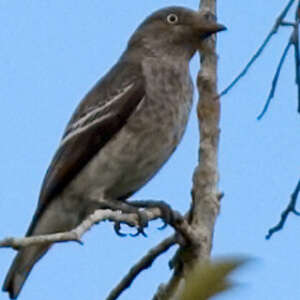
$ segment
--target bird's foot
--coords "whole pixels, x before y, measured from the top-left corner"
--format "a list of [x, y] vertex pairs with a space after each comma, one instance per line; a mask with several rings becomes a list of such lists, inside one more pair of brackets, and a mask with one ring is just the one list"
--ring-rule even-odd
[[[148, 218], [145, 212], [144, 212], [139, 209], [141, 208], [126, 202], [115, 200], [111, 200], [107, 201], [101, 201], [101, 208], [104, 209], [118, 210], [122, 212], [122, 213], [131, 214], [136, 214], [138, 219], [138, 223], [137, 232], [134, 234], [129, 234], [132, 236], [137, 236], [141, 234], [146, 237], [147, 236], [144, 230], [148, 225]], [[124, 223], [130, 226], [133, 226], [131, 225], [130, 225], [125, 222], [115, 221], [114, 225], [114, 229], [117, 234], [118, 235], [122, 237], [126, 236], [127, 234], [122, 233], [121, 230], [121, 224]]]
[[161, 219], [162, 219], [164, 223], [159, 229], [164, 229], [167, 225], [171, 225], [172, 227], [176, 227], [175, 225], [183, 219], [180, 213], [172, 209], [170, 205], [163, 201], [160, 201], [149, 200], [145, 201], [130, 201], [130, 204], [138, 208], [158, 208], [161, 212]]

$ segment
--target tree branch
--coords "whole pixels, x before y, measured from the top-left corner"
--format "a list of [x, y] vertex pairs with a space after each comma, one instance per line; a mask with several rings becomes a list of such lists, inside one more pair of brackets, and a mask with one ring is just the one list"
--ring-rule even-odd
[[299, 37], [299, 33], [300, 13], [300, 0], [298, 2], [298, 4], [295, 16], [295, 22], [294, 29], [292, 37], [292, 42], [294, 46], [295, 60], [295, 68], [296, 68], [295, 72], [296, 76], [296, 80], [295, 81], [297, 86], [298, 104], [298, 108], [297, 110], [299, 114], [300, 112], [300, 56]]
[[296, 77], [295, 81], [297, 86], [298, 103], [298, 107], [297, 111], [300, 113], [300, 64], [299, 41], [299, 33], [300, 11], [300, 0], [299, 0], [295, 16], [295, 23], [285, 22], [281, 22], [281, 25], [286, 26], [292, 26], [293, 30], [290, 37], [288, 42], [284, 50], [272, 82], [271, 90], [267, 99], [265, 106], [260, 114], [257, 118], [259, 121], [263, 117], [267, 110], [271, 101], [274, 96], [281, 69], [283, 64], [285, 60], [290, 47], [293, 45], [295, 54], [295, 71]]
[[286, 6], [277, 18], [276, 21], [271, 30], [265, 39], [262, 44], [255, 53], [247, 64], [242, 70], [226, 88], [220, 93], [220, 97], [224, 96], [245, 76], [251, 67], [261, 54], [266, 47], [270, 41], [274, 34], [276, 34], [280, 26], [285, 26], [287, 22], [284, 22], [284, 18], [285, 18], [292, 5], [294, 4], [295, 0], [289, 0], [289, 1]]
[[165, 252], [171, 247], [176, 244], [177, 239], [175, 235], [172, 235], [164, 240], [156, 246], [148, 251], [148, 253], [143, 257], [135, 264], [118, 284], [110, 293], [106, 300], [114, 300], [118, 298], [121, 294], [123, 292], [128, 288], [129, 288], [132, 283], [137, 276], [144, 270], [150, 267], [156, 258]]
[[264, 115], [267, 111], [271, 101], [273, 99], [277, 85], [277, 84], [282, 67], [290, 47], [291, 47], [292, 43], [292, 39], [290, 39], [284, 50], [279, 62], [278, 66], [275, 73], [272, 83], [270, 92], [264, 107], [262, 111], [257, 118], [259, 120], [261, 120]]
[[270, 229], [269, 230], [267, 236], [266, 234], [266, 239], [270, 239], [273, 234], [283, 229], [285, 223], [290, 213], [294, 213], [295, 215], [300, 216], [300, 212], [297, 211], [296, 208], [297, 199], [300, 192], [300, 179], [294, 191], [291, 196], [291, 199], [286, 209], [282, 212], [281, 217], [281, 218], [278, 224]]
[[[119, 211], [113, 211], [108, 209], [104, 210], [99, 209], [89, 216], [78, 226], [74, 229], [68, 232], [57, 233], [46, 235], [33, 236], [22, 238], [6, 238], [0, 241], [0, 248], [7, 247], [17, 249], [33, 245], [39, 244], [43, 244], [64, 242], [73, 241], [81, 243], [81, 238], [84, 234], [87, 231], [95, 224], [106, 220], [114, 222], [120, 222], [125, 223], [129, 226], [133, 227], [134, 226], [138, 227], [139, 223], [138, 217], [135, 213], [125, 214]], [[157, 208], [146, 209], [145, 212], [149, 221], [161, 217], [161, 211]]]
[[[180, 247], [172, 261], [174, 269], [173, 275], [168, 283], [160, 286], [157, 292], [154, 296], [153, 300], [165, 300], [176, 299], [176, 297], [185, 286], [187, 276], [199, 262], [209, 259], [212, 246], [212, 241], [215, 223], [219, 210], [219, 204], [220, 194], [218, 190], [218, 161], [217, 156], [219, 141], [219, 134], [220, 104], [217, 92], [217, 56], [215, 50], [216, 44], [215, 37], [206, 40], [205, 44], [201, 50], [201, 70], [198, 75], [197, 82], [200, 98], [198, 104], [197, 111], [199, 123], [200, 138], [199, 153], [199, 163], [194, 172], [193, 178], [192, 199], [192, 206], [189, 215], [189, 221], [195, 237], [189, 245], [184, 247]], [[216, 0], [201, 0], [200, 9], [202, 13], [207, 14], [216, 15]]]
[[[118, 210], [102, 209], [98, 209], [84, 220], [79, 226], [68, 232], [64, 232], [45, 235], [33, 236], [21, 238], [6, 238], [0, 241], [0, 248], [12, 248], [17, 250], [21, 248], [39, 244], [44, 244], [65, 242], [74, 241], [82, 244], [81, 239], [84, 234], [94, 225], [100, 222], [108, 220], [112, 222], [123, 223], [131, 227], [139, 227], [139, 218], [137, 214], [133, 213], [124, 213]], [[168, 212], [177, 218], [170, 224], [176, 231], [176, 233], [163, 241], [155, 247], [150, 250], [141, 260], [132, 267], [128, 273], [110, 293], [106, 300], [112, 300], [117, 299], [122, 292], [129, 287], [134, 280], [142, 271], [151, 266], [155, 259], [160, 255], [166, 251], [172, 246], [177, 243], [184, 245], [190, 244], [196, 238], [193, 231], [187, 221], [177, 212], [168, 207], [170, 211]], [[143, 212], [148, 221], [160, 218], [164, 218], [164, 211], [159, 207], [154, 207], [143, 208]], [[146, 201], [140, 201], [140, 205]]]
[[197, 236], [195, 235], [193, 230], [185, 218], [179, 216], [176, 221], [171, 224], [177, 233], [167, 238], [160, 243], [149, 251], [146, 255], [135, 264], [118, 284], [110, 293], [106, 300], [114, 300], [118, 298], [132, 283], [139, 274], [144, 270], [150, 267], [156, 258], [160, 255], [168, 250], [172, 246], [177, 243], [181, 245], [186, 247], [192, 244], [196, 243]]

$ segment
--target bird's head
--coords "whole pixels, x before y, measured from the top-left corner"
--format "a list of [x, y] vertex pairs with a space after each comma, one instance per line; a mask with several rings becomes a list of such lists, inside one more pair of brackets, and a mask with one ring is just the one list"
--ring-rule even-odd
[[192, 56], [196, 50], [200, 49], [204, 39], [217, 32], [225, 30], [226, 27], [216, 22], [214, 15], [208, 12], [198, 12], [182, 7], [175, 6], [161, 9], [155, 12], [145, 19], [135, 32], [129, 41], [128, 45], [128, 49], [133, 48], [143, 48], [148, 50], [148, 54], [158, 55], [173, 54], [178, 55], [178, 52]]

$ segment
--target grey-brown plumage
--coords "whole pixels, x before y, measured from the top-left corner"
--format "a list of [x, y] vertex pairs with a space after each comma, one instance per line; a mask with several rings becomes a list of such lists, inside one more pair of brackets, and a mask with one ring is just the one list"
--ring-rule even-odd
[[[66, 129], [59, 147], [47, 172], [41, 190], [38, 206], [26, 236], [66, 231], [70, 230], [80, 223], [84, 217], [97, 207], [97, 201], [102, 198], [112, 201], [124, 200], [150, 180], [171, 155], [180, 141], [185, 129], [191, 107], [193, 90], [189, 72], [189, 61], [204, 39], [211, 34], [224, 29], [224, 26], [217, 24], [213, 19], [183, 7], [170, 7], [158, 11], [147, 18], [139, 27], [129, 41], [127, 48], [117, 63], [95, 86], [84, 98], [73, 115]], [[4, 283], [3, 290], [8, 292], [11, 298], [16, 298], [34, 264], [44, 255], [51, 245], [33, 246], [20, 250], [11, 267]]]

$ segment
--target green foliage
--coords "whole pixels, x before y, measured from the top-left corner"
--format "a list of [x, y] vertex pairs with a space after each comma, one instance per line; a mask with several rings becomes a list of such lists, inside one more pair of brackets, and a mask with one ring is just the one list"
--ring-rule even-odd
[[235, 258], [231, 259], [224, 259], [217, 261], [204, 263], [197, 265], [194, 269], [186, 278], [186, 282], [185, 287], [181, 295], [180, 300], [206, 300], [220, 293], [228, 290], [232, 288], [233, 284], [228, 277], [231, 273], [247, 261], [244, 259]]

